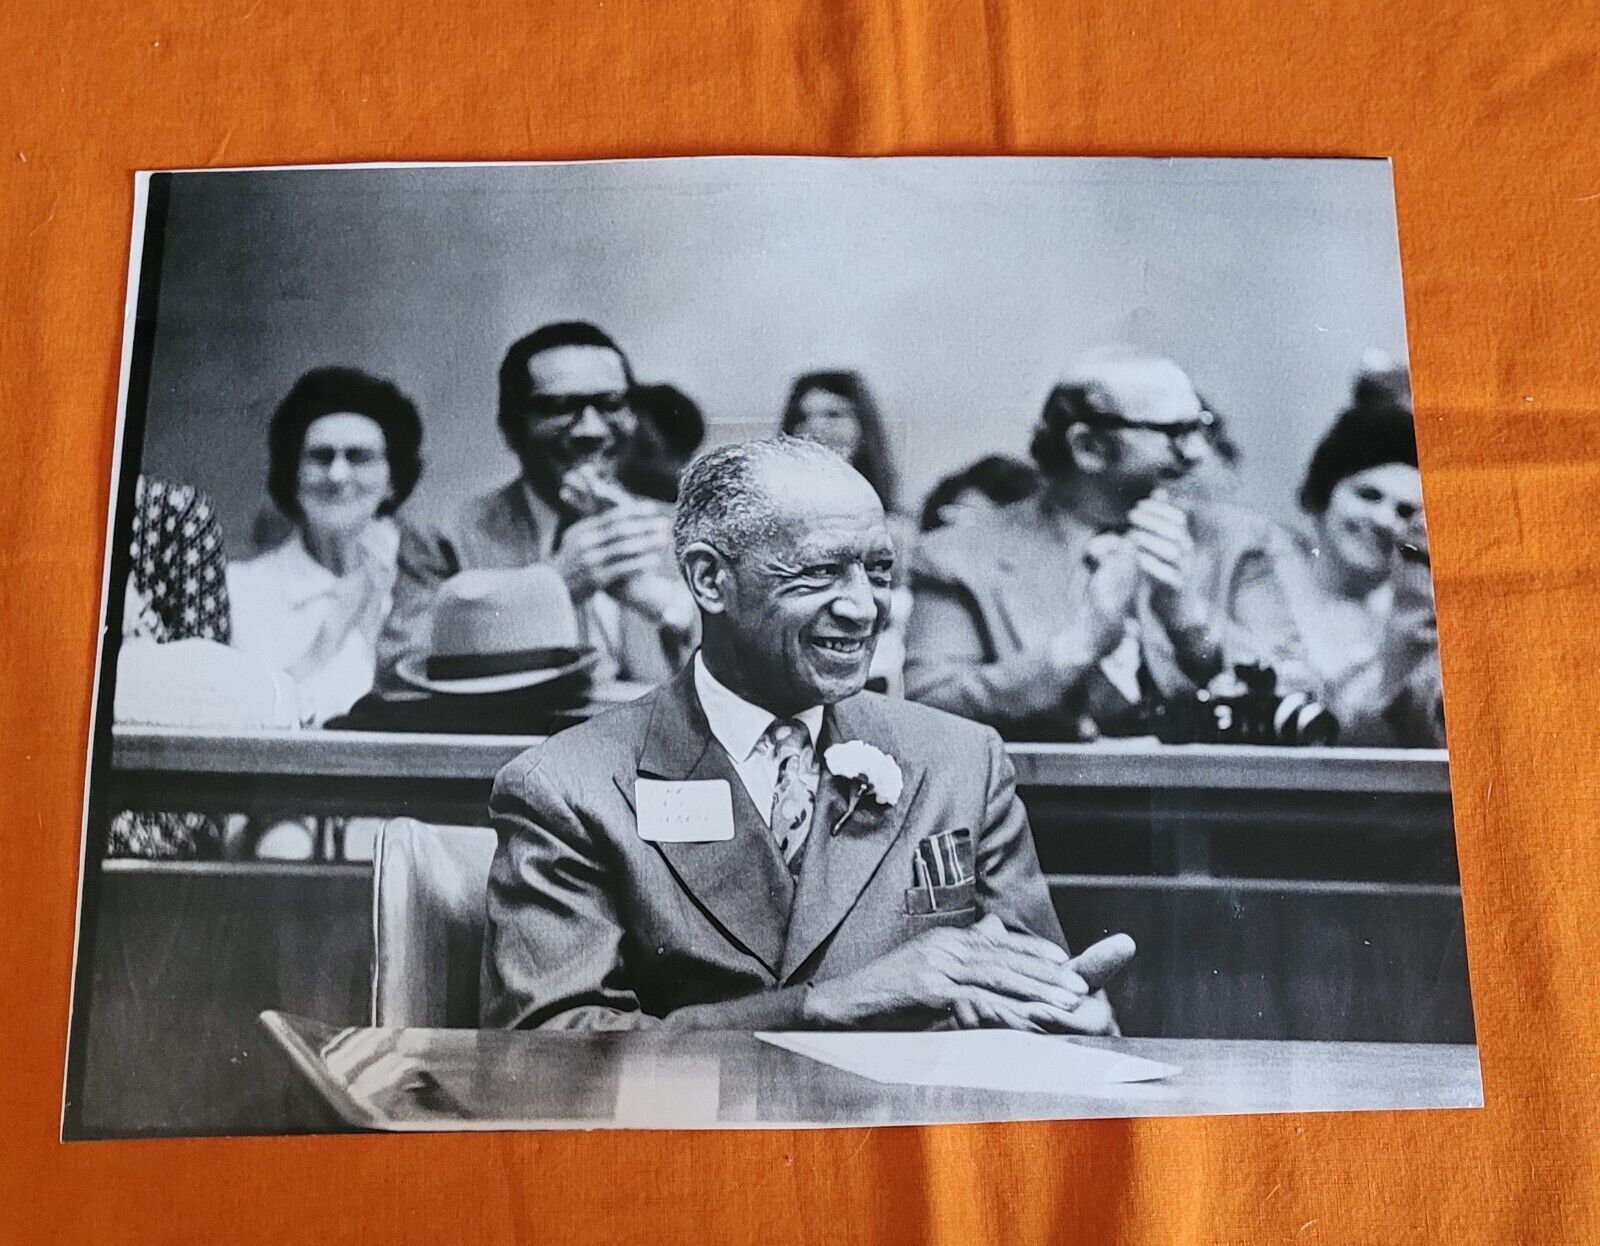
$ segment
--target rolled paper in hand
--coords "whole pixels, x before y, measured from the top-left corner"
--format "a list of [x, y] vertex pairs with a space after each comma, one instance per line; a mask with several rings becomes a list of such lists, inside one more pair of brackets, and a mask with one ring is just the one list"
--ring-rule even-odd
[[575, 513], [584, 516], [591, 516], [612, 508], [627, 500], [627, 493], [613, 480], [591, 463], [584, 463], [565, 474], [559, 493], [561, 502]]
[[1117, 933], [1100, 940], [1081, 952], [1069, 962], [1069, 966], [1083, 978], [1091, 991], [1099, 990], [1120, 973], [1132, 960], [1136, 951], [1136, 944], [1130, 936], [1124, 933]]

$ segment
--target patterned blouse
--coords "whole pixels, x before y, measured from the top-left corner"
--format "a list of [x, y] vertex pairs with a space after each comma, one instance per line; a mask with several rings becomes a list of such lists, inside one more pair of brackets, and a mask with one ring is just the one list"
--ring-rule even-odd
[[[220, 528], [210, 501], [193, 487], [141, 476], [136, 481], [131, 540], [132, 565], [127, 586], [128, 606], [123, 633], [146, 636], [159, 643], [199, 637], [227, 644], [230, 638], [230, 613]], [[107, 845], [107, 856], [173, 859], [217, 856], [221, 850], [221, 826], [216, 818], [197, 812], [123, 811], [113, 817]]]
[[220, 528], [210, 501], [191, 486], [141, 476], [137, 479], [131, 541], [131, 582], [144, 600], [138, 632], [160, 642], [201, 637], [228, 644], [230, 638], [230, 615]]

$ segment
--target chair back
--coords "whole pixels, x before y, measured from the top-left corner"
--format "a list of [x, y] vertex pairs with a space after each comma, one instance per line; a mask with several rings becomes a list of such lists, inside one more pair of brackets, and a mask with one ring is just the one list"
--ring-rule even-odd
[[479, 1024], [480, 975], [488, 877], [498, 838], [492, 829], [479, 826], [434, 827], [406, 817], [389, 820], [379, 831], [374, 845], [372, 1023], [384, 1027], [474, 1028]]

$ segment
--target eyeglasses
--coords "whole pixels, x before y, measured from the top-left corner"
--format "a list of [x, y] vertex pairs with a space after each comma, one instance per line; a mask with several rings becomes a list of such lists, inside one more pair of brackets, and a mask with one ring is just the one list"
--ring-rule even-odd
[[331, 470], [341, 456], [352, 470], [358, 471], [373, 468], [386, 462], [386, 452], [382, 449], [364, 446], [341, 446], [317, 445], [304, 448], [301, 457], [302, 464], [323, 471]]
[[542, 431], [564, 431], [579, 422], [586, 411], [592, 410], [604, 419], [611, 420], [630, 408], [630, 394], [625, 390], [593, 393], [543, 394], [529, 395], [518, 414], [525, 423]]
[[1164, 422], [1138, 420], [1112, 414], [1098, 414], [1084, 422], [1101, 427], [1152, 431], [1162, 433], [1175, 445], [1180, 443], [1199, 433], [1207, 433], [1216, 424], [1216, 417], [1209, 411], [1203, 410], [1196, 416], [1187, 420]]

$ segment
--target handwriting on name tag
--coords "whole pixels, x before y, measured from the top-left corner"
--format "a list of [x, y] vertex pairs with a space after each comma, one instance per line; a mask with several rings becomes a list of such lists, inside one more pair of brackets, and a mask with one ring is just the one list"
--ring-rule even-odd
[[726, 780], [669, 781], [638, 778], [635, 785], [635, 806], [639, 834], [645, 841], [667, 843], [711, 842], [731, 840], [734, 836], [731, 791]]

